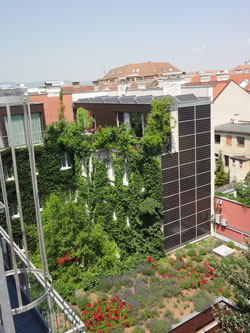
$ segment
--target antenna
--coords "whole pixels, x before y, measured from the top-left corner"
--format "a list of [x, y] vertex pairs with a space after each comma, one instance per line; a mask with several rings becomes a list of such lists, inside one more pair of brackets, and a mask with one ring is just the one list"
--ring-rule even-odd
[[106, 72], [105, 65], [103, 65], [104, 75], [106, 75]]

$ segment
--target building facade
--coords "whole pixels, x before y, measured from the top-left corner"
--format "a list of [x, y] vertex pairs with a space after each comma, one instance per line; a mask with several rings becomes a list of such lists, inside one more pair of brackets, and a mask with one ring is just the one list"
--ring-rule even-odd
[[243, 182], [248, 172], [250, 172], [250, 122], [242, 122], [235, 119], [233, 122], [215, 127], [215, 145], [214, 143], [215, 151], [215, 163], [221, 153], [225, 170], [229, 174], [229, 178], [230, 182]]
[[[167, 251], [186, 243], [204, 236], [210, 234], [211, 222], [211, 143], [211, 111], [209, 98], [200, 99], [192, 95], [180, 95], [174, 96], [174, 104], [171, 108], [170, 112], [175, 125], [172, 131], [171, 140], [171, 146], [161, 157], [163, 215], [162, 228], [164, 235], [164, 248]], [[74, 113], [80, 107], [87, 109], [94, 116], [96, 123], [96, 127], [108, 125], [111, 126], [119, 126], [119, 119], [127, 119], [132, 127], [141, 123], [142, 133], [143, 136], [143, 127], [147, 116], [151, 108], [152, 96], [137, 97], [129, 96], [123, 97], [102, 97], [79, 100], [78, 103], [74, 103]], [[141, 114], [137, 119], [137, 123], [130, 120], [132, 114]]]

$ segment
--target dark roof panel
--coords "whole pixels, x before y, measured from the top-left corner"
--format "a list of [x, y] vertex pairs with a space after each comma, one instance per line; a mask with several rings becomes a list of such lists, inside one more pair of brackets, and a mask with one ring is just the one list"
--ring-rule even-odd
[[178, 101], [182, 103], [194, 101], [196, 101], [199, 99], [193, 94], [183, 94], [181, 95], [176, 95], [175, 97]]

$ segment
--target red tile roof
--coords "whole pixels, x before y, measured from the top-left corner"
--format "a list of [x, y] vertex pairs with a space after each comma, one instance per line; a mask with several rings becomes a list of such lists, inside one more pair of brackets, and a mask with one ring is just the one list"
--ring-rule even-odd
[[103, 78], [104, 79], [117, 79], [123, 77], [127, 77], [131, 75], [136, 76], [142, 77], [147, 76], [158, 76], [164, 73], [179, 72], [181, 70], [167, 62], [152, 62], [148, 61], [150, 62], [131, 64], [111, 69]]

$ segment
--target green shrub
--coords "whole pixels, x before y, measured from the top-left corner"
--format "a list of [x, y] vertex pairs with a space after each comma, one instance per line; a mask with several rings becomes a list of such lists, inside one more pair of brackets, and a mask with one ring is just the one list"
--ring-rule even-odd
[[202, 256], [207, 254], [207, 250], [205, 248], [201, 248], [199, 251], [199, 255], [201, 255]]
[[179, 323], [181, 321], [177, 318], [173, 318], [175, 319], [173, 321], [175, 325]]
[[195, 268], [197, 272], [203, 272], [204, 271], [204, 267], [198, 264]]
[[187, 279], [183, 280], [180, 284], [180, 286], [184, 289], [189, 289], [191, 286], [191, 280]]
[[163, 320], [153, 320], [147, 323], [146, 322], [146, 326], [150, 331], [152, 333], [167, 333], [170, 327], [169, 323], [167, 321]]
[[214, 248], [215, 248], [225, 243], [221, 240], [220, 239], [216, 239], [216, 240], [214, 244]]
[[235, 245], [233, 241], [228, 241], [227, 244], [228, 247], [232, 249], [236, 246]]
[[152, 276], [154, 275], [154, 271], [150, 268], [144, 267], [146, 268], [143, 268], [141, 272], [145, 275]]
[[173, 268], [177, 269], [181, 269], [183, 266], [183, 262], [178, 260], [176, 260], [173, 265]]
[[157, 276], [152, 276], [150, 279], [150, 283], [154, 283], [152, 282], [156, 283], [160, 283], [161, 282], [160, 278], [156, 277]]
[[133, 331], [133, 333], [144, 333], [145, 331], [145, 330], [137, 326], [136, 326]]
[[85, 308], [87, 304], [90, 304], [90, 298], [89, 300], [88, 296], [84, 296], [80, 295], [81, 296], [76, 296], [75, 298], [75, 302], [78, 307], [81, 311]]
[[114, 286], [118, 288], [122, 286], [122, 285], [121, 281], [116, 280], [113, 282], [113, 286]]
[[188, 260], [186, 263], [186, 266], [191, 267], [192, 265], [192, 261]]
[[196, 256], [195, 260], [198, 262], [200, 262], [204, 259], [203, 258], [201, 255], [197, 255], [199, 256]]
[[226, 298], [230, 298], [231, 297], [231, 293], [229, 289], [227, 288], [223, 291], [222, 295]]
[[195, 311], [200, 312], [201, 312], [207, 308], [211, 305], [213, 301], [211, 297], [203, 290], [196, 295], [196, 296], [193, 301], [194, 303]]
[[195, 249], [190, 249], [187, 251], [187, 255], [190, 257], [192, 257], [196, 256], [196, 252]]
[[172, 312], [170, 310], [166, 310], [165, 314], [163, 315], [166, 317], [170, 319], [170, 320], [174, 320], [174, 316]]

